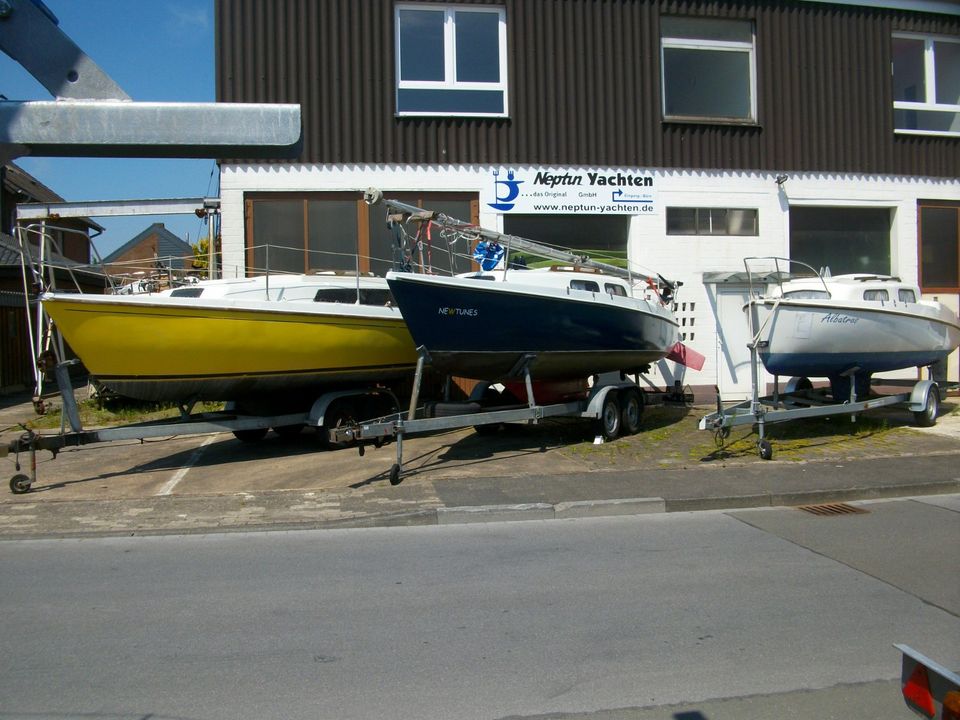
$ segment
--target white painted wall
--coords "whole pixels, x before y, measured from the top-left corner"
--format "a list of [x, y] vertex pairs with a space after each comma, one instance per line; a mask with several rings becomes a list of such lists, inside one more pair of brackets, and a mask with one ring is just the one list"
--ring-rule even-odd
[[[911, 282], [918, 280], [917, 225], [917, 201], [922, 198], [960, 201], [960, 180], [881, 176], [828, 175], [792, 173], [782, 186], [777, 186], [775, 173], [664, 170], [654, 172], [657, 210], [652, 214], [631, 217], [628, 255], [636, 269], [653, 272], [684, 283], [678, 296], [677, 313], [688, 335], [687, 344], [707, 358], [703, 371], [684, 373], [670, 363], [664, 363], [661, 381], [668, 385], [676, 378], [689, 385], [716, 385], [721, 374], [724, 353], [720, 352], [714, 307], [702, 281], [704, 272], [743, 271], [744, 256], [789, 255], [789, 206], [811, 205], [822, 206], [881, 207], [894, 209], [891, 237], [892, 272]], [[371, 186], [394, 191], [415, 190], [481, 193], [490, 181], [492, 169], [485, 166], [371, 166], [265, 165], [224, 165], [221, 170], [222, 234], [225, 276], [244, 274], [244, 193], [272, 191], [361, 191]], [[760, 237], [667, 237], [665, 211], [666, 206], [759, 208]], [[481, 205], [480, 225], [502, 231], [502, 215]], [[957, 380], [957, 352], [951, 360], [950, 379]], [[957, 307], [957, 295], [938, 298]], [[515, 168], [519, 171], [536, 172], [536, 168]], [[618, 168], [600, 168], [604, 172], [616, 172]], [[905, 371], [904, 377], [914, 377], [914, 371]]]

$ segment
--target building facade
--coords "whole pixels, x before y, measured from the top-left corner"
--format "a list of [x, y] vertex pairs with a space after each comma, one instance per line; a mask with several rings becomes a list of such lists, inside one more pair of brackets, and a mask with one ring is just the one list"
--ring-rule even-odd
[[[749, 390], [747, 328], [740, 307], [747, 295], [743, 258], [773, 254], [832, 271], [886, 273], [917, 281], [924, 295], [959, 307], [960, 272], [960, 8], [950, 2], [858, 2], [706, 0], [504, 0], [500, 2], [393, 2], [389, 0], [217, 0], [217, 100], [301, 103], [304, 123], [303, 151], [298, 163], [226, 161], [221, 164], [223, 265], [227, 275], [266, 270], [361, 269], [381, 273], [391, 265], [390, 238], [381, 211], [367, 208], [360, 197], [366, 187], [502, 231], [588, 252], [627, 258], [630, 267], [684, 282], [676, 306], [683, 341], [708, 358], [698, 374], [664, 361], [659, 369], [663, 382], [718, 387], [731, 399]], [[959, 376], [955, 356], [948, 371], [954, 381]]]

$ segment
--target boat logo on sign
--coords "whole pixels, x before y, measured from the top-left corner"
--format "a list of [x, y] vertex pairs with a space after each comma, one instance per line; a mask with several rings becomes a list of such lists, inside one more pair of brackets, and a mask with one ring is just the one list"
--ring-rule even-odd
[[440, 307], [438, 310], [438, 314], [443, 316], [460, 317], [476, 317], [480, 314], [477, 308], [466, 308], [444, 307]]
[[[487, 203], [491, 208], [505, 212], [512, 210], [520, 193], [519, 185], [525, 181], [515, 179], [515, 175], [512, 170], [508, 171], [506, 180], [499, 180], [499, 170], [493, 171], [495, 191], [496, 203]], [[500, 189], [505, 190], [506, 194], [501, 196]]]

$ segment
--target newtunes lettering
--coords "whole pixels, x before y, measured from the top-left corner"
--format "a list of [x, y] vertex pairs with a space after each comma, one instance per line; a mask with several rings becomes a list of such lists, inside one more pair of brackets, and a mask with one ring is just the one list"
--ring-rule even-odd
[[464, 308], [440, 307], [438, 310], [438, 314], [444, 316], [478, 317], [479, 313], [478, 309], [474, 308]]

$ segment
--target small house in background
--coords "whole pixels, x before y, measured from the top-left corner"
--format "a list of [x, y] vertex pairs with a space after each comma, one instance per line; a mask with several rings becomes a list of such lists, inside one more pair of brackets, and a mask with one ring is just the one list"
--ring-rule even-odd
[[170, 274], [181, 276], [193, 270], [194, 253], [191, 245], [165, 228], [164, 223], [154, 223], [148, 227], [116, 250], [102, 259], [106, 272], [116, 279], [126, 279], [153, 278]]
[[[16, 208], [18, 204], [64, 202], [62, 198], [16, 165], [0, 166], [0, 394], [35, 388], [31, 328], [36, 335], [37, 301], [36, 288], [29, 273], [25, 283], [19, 242], [16, 235]], [[48, 247], [47, 262], [54, 270], [54, 280], [59, 288], [102, 294], [107, 284], [106, 275], [90, 267], [91, 233], [99, 234], [104, 228], [88, 218], [71, 218], [45, 222], [41, 231], [52, 240], [52, 248]], [[24, 233], [32, 255], [39, 248], [40, 226], [31, 224]]]

